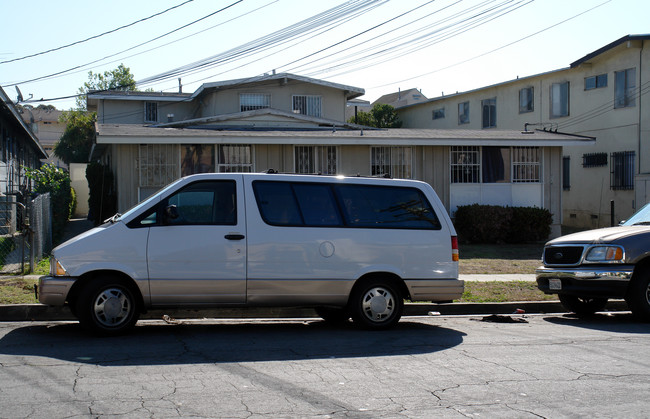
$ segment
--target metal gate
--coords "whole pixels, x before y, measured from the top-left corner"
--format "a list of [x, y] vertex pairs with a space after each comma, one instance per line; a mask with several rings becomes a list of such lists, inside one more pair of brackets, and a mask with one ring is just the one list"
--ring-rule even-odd
[[25, 272], [25, 267], [29, 268], [30, 255], [28, 242], [29, 236], [27, 227], [25, 206], [21, 202], [11, 201], [12, 197], [3, 197], [0, 201], [0, 274], [20, 274]]

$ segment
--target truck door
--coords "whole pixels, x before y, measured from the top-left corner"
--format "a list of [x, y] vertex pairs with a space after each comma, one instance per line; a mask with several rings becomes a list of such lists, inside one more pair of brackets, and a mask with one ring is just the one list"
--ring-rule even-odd
[[244, 303], [246, 298], [246, 226], [242, 183], [241, 176], [234, 175], [216, 180], [200, 180], [190, 184], [162, 200], [158, 209], [159, 222], [150, 227], [147, 258], [152, 305], [205, 306], [228, 303]]

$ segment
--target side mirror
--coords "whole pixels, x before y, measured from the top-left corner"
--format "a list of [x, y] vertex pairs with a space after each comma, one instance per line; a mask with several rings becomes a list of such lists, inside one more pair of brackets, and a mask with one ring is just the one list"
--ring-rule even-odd
[[179, 218], [179, 213], [176, 205], [170, 205], [165, 208], [164, 214], [165, 212], [165, 218], [168, 220], [174, 220], [178, 218]]

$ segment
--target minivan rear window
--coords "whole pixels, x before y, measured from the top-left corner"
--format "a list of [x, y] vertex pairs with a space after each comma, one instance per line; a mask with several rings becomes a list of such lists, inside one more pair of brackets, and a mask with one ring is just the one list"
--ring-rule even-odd
[[346, 185], [322, 183], [262, 181], [254, 181], [253, 186], [261, 216], [266, 223], [279, 226], [340, 227], [369, 228], [425, 229], [441, 229], [441, 224], [432, 207], [422, 192], [416, 188], [350, 184]]

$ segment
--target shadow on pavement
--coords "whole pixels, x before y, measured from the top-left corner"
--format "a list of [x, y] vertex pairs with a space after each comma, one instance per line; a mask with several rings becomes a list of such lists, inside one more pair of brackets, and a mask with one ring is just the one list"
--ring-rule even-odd
[[606, 313], [599, 313], [589, 316], [581, 317], [574, 314], [567, 314], [560, 316], [548, 316], [543, 319], [550, 323], [595, 330], [623, 333], [633, 333], [646, 334], [650, 333], [650, 323], [644, 323], [636, 320], [630, 312], [610, 312]]
[[105, 338], [88, 335], [75, 323], [48, 325], [33, 325], [12, 330], [0, 339], [0, 355], [39, 356], [67, 361], [99, 365], [154, 365], [243, 362], [390, 356], [408, 355], [437, 352], [459, 345], [463, 340], [464, 333], [451, 329], [414, 322], [401, 321], [395, 329], [383, 331], [367, 331], [358, 329], [351, 324], [338, 327], [332, 326], [322, 321], [223, 324], [219, 323], [183, 324], [176, 325], [159, 322], [140, 322], [133, 332], [124, 336]]

